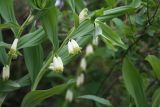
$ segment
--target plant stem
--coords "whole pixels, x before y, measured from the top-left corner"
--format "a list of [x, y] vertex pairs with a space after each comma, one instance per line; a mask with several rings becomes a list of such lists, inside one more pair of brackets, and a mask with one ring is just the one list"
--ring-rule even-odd
[[49, 65], [51, 63], [54, 56], [55, 55], [59, 53], [60, 51], [68, 41], [73, 34], [75, 30], [75, 28], [71, 29], [71, 31], [65, 39], [58, 50], [50, 56], [50, 57], [41, 69], [36, 78], [34, 84], [33, 82], [33, 86], [31, 90], [33, 91], [36, 90], [36, 89], [38, 85], [38, 84], [45, 73], [46, 72]]
[[28, 17], [25, 21], [21, 26], [18, 32], [17, 37], [17, 38], [21, 38], [20, 37], [23, 31], [28, 24], [30, 24], [30, 21], [31, 23], [34, 18], [34, 16], [30, 13]]

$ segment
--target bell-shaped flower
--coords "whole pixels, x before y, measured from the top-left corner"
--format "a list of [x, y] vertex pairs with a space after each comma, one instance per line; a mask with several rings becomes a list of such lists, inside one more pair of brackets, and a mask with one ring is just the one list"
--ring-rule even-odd
[[86, 59], [84, 58], [82, 58], [80, 63], [80, 67], [82, 71], [86, 71], [87, 63]]
[[68, 89], [66, 93], [65, 99], [67, 100], [65, 101], [72, 102], [73, 98], [73, 94], [72, 90]]
[[90, 43], [86, 48], [86, 56], [88, 56], [94, 53], [93, 47]]
[[18, 39], [16, 38], [13, 42], [13, 44], [11, 46], [11, 50], [12, 50], [16, 51], [17, 49]]
[[17, 58], [18, 54], [21, 54], [19, 53], [18, 53], [17, 49], [18, 39], [16, 38], [13, 42], [11, 46], [11, 48], [8, 54], [12, 56], [12, 58]]
[[83, 73], [81, 73], [77, 78], [76, 82], [76, 86], [79, 87], [84, 83], [85, 77]]
[[81, 49], [78, 44], [74, 39], [71, 39], [68, 43], [68, 50], [69, 54], [76, 55], [74, 54], [78, 54], [81, 50]]
[[92, 43], [94, 46], [98, 46], [99, 42], [98, 40], [98, 36], [94, 38], [93, 37]]
[[91, 19], [90, 18], [88, 14], [88, 10], [89, 9], [85, 8], [80, 12], [79, 17], [79, 23], [80, 23], [87, 19]]
[[53, 58], [53, 62], [50, 64], [49, 69], [54, 71], [57, 72], [63, 72], [63, 68], [64, 70], [62, 59], [58, 56], [59, 57], [55, 57]]
[[7, 65], [3, 67], [2, 78], [4, 80], [8, 80], [10, 76], [10, 67]]

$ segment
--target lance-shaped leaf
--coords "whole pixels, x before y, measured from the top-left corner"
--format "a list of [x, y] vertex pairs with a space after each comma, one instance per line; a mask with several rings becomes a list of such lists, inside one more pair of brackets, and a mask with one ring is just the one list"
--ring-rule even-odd
[[0, 85], [1, 83], [0, 88], [0, 92], [7, 92], [12, 91], [16, 89], [20, 88], [20, 86], [17, 82], [9, 80], [7, 81], [0, 80]]
[[156, 89], [152, 97], [152, 106], [150, 107], [159, 107], [160, 103], [159, 100], [160, 102], [160, 88]]
[[[13, 23], [18, 26], [18, 23], [15, 16], [13, 6], [13, 0], [0, 0], [0, 13], [3, 18], [6, 22], [10, 22]], [[18, 34], [18, 27], [12, 27], [12, 30], [16, 36], [17, 32]]]
[[29, 72], [29, 76], [30, 76], [32, 82], [33, 82], [37, 75], [40, 70], [41, 67], [43, 62], [43, 50], [41, 45], [36, 45], [38, 46], [35, 46], [27, 48], [24, 49], [24, 56], [26, 65]]
[[76, 0], [67, 0], [67, 1], [73, 12], [74, 14], [76, 12], [75, 1]]
[[111, 107], [112, 105], [109, 100], [96, 96], [92, 95], [82, 95], [84, 96], [80, 96], [77, 98], [81, 99], [94, 101], [104, 105], [107, 106]]
[[68, 86], [69, 85], [75, 83], [73, 82], [75, 81], [71, 80], [66, 83], [59, 85], [55, 86], [52, 88], [45, 90], [38, 90], [29, 92], [24, 98], [22, 102], [21, 107], [34, 107], [39, 104], [44, 100], [47, 98], [52, 97], [50, 96], [61, 94]]
[[2, 106], [2, 104], [4, 101], [7, 95], [6, 93], [0, 93], [0, 107]]
[[9, 80], [6, 81], [0, 80], [0, 85], [1, 83], [0, 88], [0, 93], [9, 92], [14, 91], [22, 87], [24, 87], [30, 85], [30, 80], [29, 75], [25, 75], [24, 77], [20, 78], [20, 79], [15, 81]]
[[39, 29], [31, 33], [27, 34], [20, 38], [20, 39], [18, 43], [18, 49], [27, 48], [28, 47], [32, 47], [40, 44], [45, 38], [45, 33], [43, 29], [41, 28], [39, 28]]
[[51, 42], [55, 50], [56, 49], [59, 47], [58, 34], [57, 36], [58, 30], [58, 25], [57, 27], [58, 21], [57, 16], [58, 18], [57, 13], [57, 8], [54, 6], [50, 8], [43, 11], [42, 14], [43, 14], [40, 19], [46, 34], [47, 34], [48, 38]]
[[105, 20], [117, 17], [118, 16], [124, 15], [125, 14], [132, 13], [136, 11], [139, 6], [140, 8], [141, 2], [141, 0], [133, 0], [131, 4], [126, 6], [122, 6], [111, 9], [107, 10], [109, 9], [103, 11], [103, 15], [102, 15], [96, 19], [102, 20]]
[[159, 80], [160, 78], [160, 58], [159, 60], [156, 56], [152, 55], [148, 55], [146, 58], [146, 59], [151, 65], [153, 69], [154, 76], [158, 78]]
[[4, 65], [7, 63], [7, 55], [6, 51], [4, 47], [1, 47], [1, 46], [5, 46], [3, 45], [7, 46], [9, 45], [7, 45], [3, 42], [2, 33], [0, 29], [0, 62], [1, 63]]
[[96, 20], [95, 23], [96, 29], [98, 29], [96, 32], [97, 35], [101, 35], [101, 36], [112, 44], [114, 45], [112, 46], [116, 45], [115, 46], [123, 47], [122, 48], [126, 49], [127, 47], [122, 41], [119, 35], [110, 28], [109, 26], [98, 20]]
[[148, 107], [147, 104], [146, 99], [144, 93], [142, 82], [142, 80], [140, 74], [133, 64], [131, 62], [129, 59], [129, 58], [126, 57], [123, 62], [122, 73], [123, 73], [123, 77], [125, 85], [126, 88], [129, 93], [133, 98], [136, 105], [136, 107]]

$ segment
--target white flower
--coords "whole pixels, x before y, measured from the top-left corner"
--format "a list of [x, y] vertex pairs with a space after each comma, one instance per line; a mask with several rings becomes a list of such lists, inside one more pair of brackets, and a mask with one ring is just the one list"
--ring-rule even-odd
[[57, 5], [57, 7], [61, 5], [61, 0], [56, 0], [55, 5], [56, 7]]
[[63, 68], [64, 70], [62, 59], [58, 56], [59, 57], [54, 57], [53, 60], [54, 61], [50, 64], [49, 69], [50, 69], [56, 72], [63, 72]]
[[7, 65], [3, 67], [3, 69], [2, 76], [3, 80], [8, 80], [10, 75], [10, 67]]
[[98, 40], [98, 36], [94, 38], [93, 37], [92, 43], [94, 46], [98, 46], [99, 42]]
[[81, 73], [77, 78], [76, 82], [76, 86], [79, 87], [84, 83], [84, 81], [85, 77], [83, 73]]
[[73, 93], [69, 88], [66, 93], [65, 99], [67, 100], [65, 101], [72, 102], [73, 98]]
[[11, 47], [11, 51], [12, 50], [16, 51], [17, 49], [18, 39], [16, 38], [13, 42]]
[[72, 55], [78, 54], [81, 50], [81, 49], [78, 44], [75, 40], [71, 39], [68, 43], [68, 50], [69, 54], [74, 54]]
[[87, 71], [86, 70], [87, 63], [85, 58], [82, 58], [80, 63], [80, 67], [83, 71]]
[[89, 19], [88, 13], [88, 9], [86, 8], [85, 8], [80, 12], [79, 17], [79, 23], [83, 22], [84, 20]]
[[93, 54], [94, 50], [93, 52], [93, 47], [90, 43], [86, 48], [86, 56], [88, 56], [92, 54]]

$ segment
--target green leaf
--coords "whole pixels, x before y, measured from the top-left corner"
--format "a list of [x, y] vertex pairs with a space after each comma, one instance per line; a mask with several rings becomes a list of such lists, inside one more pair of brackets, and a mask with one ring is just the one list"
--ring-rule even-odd
[[68, 86], [69, 85], [75, 82], [73, 81], [69, 81], [69, 82], [59, 85], [55, 86], [52, 88], [45, 90], [38, 90], [29, 92], [24, 98], [22, 102], [21, 107], [34, 107], [39, 104], [44, 100], [47, 98], [52, 97], [50, 96], [61, 94]]
[[[3, 48], [9, 45], [7, 45], [3, 42], [2, 33], [0, 29], [0, 64], [1, 62], [4, 66], [7, 62], [7, 57], [8, 59], [7, 54], [5, 48]], [[4, 47], [3, 47], [3, 46], [4, 46]]]
[[0, 41], [0, 47], [7, 48], [9, 49], [11, 46], [11, 44], [8, 44], [2, 41]]
[[15, 81], [9, 80], [6, 81], [0, 80], [0, 85], [1, 83], [0, 88], [0, 92], [4, 93], [5, 92], [9, 92], [14, 91], [22, 87], [24, 87], [30, 85], [30, 79], [28, 75], [23, 76], [25, 77], [20, 78], [20, 79]]
[[96, 26], [98, 30], [97, 34], [99, 34], [100, 35], [112, 44], [113, 44], [114, 47], [114, 45], [117, 46], [122, 47], [124, 49], [128, 48], [127, 47], [122, 41], [119, 35], [110, 28], [109, 26], [98, 20], [96, 20], [95, 25]]
[[24, 87], [30, 85], [31, 83], [30, 77], [28, 73], [27, 75], [26, 75], [18, 80], [16, 82], [21, 86], [19, 87]]
[[150, 107], [159, 107], [160, 104], [159, 100], [160, 102], [160, 88], [156, 89], [156, 90], [153, 95], [152, 98], [152, 106]]
[[159, 80], [160, 78], [160, 58], [159, 60], [156, 56], [152, 55], [148, 55], [145, 59], [150, 63], [153, 69], [154, 76], [158, 78]]
[[77, 97], [80, 99], [85, 99], [94, 101], [107, 106], [112, 106], [112, 105], [109, 100], [107, 100], [103, 98], [92, 95], [85, 95]]
[[41, 45], [37, 45], [37, 46], [26, 48], [24, 50], [24, 56], [26, 65], [30, 76], [32, 82], [33, 82], [37, 75], [40, 70], [41, 67], [43, 62], [43, 50]]
[[18, 49], [27, 48], [28, 47], [32, 47], [40, 44], [45, 38], [45, 34], [43, 29], [41, 28], [39, 28], [39, 29], [31, 33], [27, 34], [20, 38], [19, 42], [18, 43]]
[[[3, 18], [6, 22], [11, 22], [16, 25], [19, 26], [14, 13], [13, 4], [13, 0], [0, 0], [0, 13]], [[12, 27], [12, 31], [13, 31], [15, 35], [19, 32], [18, 31], [17, 27]]]
[[8, 28], [12, 28], [13, 27], [19, 29], [19, 28], [20, 27], [15, 24], [11, 22], [7, 22], [9, 23], [1, 24], [0, 25], [0, 29]]
[[17, 82], [9, 80], [7, 81], [0, 80], [0, 85], [1, 83], [0, 88], [0, 92], [7, 92], [15, 90], [19, 88], [20, 88], [20, 86]]
[[7, 95], [8, 94], [2, 93], [0, 93], [0, 107], [2, 106], [2, 104], [4, 101]]
[[135, 102], [136, 106], [137, 107], [147, 107], [147, 104], [146, 99], [144, 93], [142, 82], [141, 76], [140, 75], [138, 71], [134, 66], [129, 59], [129, 58], [126, 57], [123, 62], [122, 73], [125, 85], [126, 88], [129, 93], [133, 98]]
[[143, 2], [140, 0], [133, 0], [131, 4], [129, 5], [132, 7], [138, 8], [141, 4]]
[[94, 27], [93, 23], [89, 20], [86, 20], [84, 21], [78, 26], [73, 34], [73, 38], [80, 38], [90, 34], [93, 34]]
[[128, 6], [119, 6], [121, 7], [112, 8], [114, 9], [104, 10], [104, 11], [102, 16], [97, 17], [98, 20], [106, 20], [117, 17], [118, 16], [124, 15], [125, 14], [132, 13], [136, 11], [136, 8], [135, 8]]
[[55, 50], [56, 49], [59, 47], [58, 34], [57, 36], [58, 30], [58, 24], [57, 26], [58, 22], [58, 18], [56, 17], [58, 17], [57, 12], [57, 8], [54, 6], [48, 9], [43, 11], [43, 14], [40, 19], [46, 34], [47, 34], [48, 38], [51, 42]]
[[74, 13], [76, 13], [75, 0], [67, 0], [67, 1], [73, 12]]

